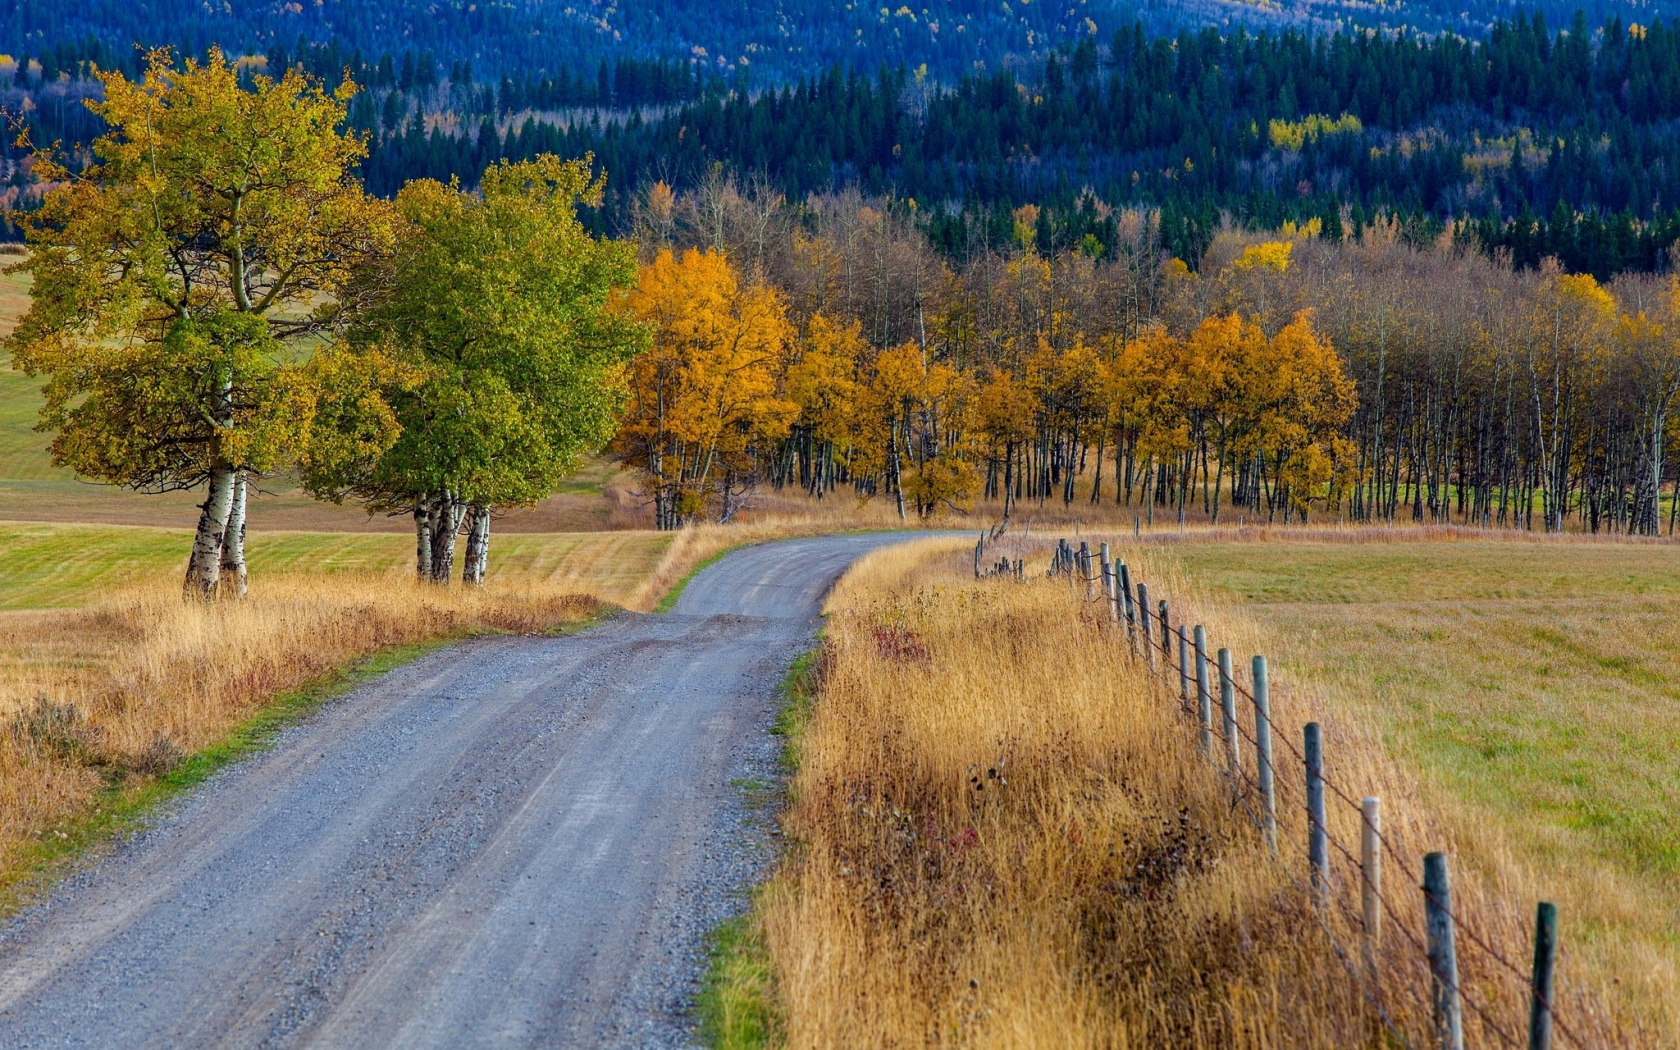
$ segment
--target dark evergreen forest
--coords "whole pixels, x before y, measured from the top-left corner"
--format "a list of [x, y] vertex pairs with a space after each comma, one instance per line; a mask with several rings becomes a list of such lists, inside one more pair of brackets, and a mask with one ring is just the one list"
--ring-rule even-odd
[[[1103, 37], [1136, 21], [1158, 34], [1206, 24], [1278, 28], [1287, 25], [1333, 29], [1353, 25], [1390, 30], [1450, 31], [1479, 37], [1514, 8], [1507, 0], [1288, 0], [1262, 5], [1227, 0], [946, 0], [871, 4], [843, 0], [744, 0], [726, 4], [697, 0], [194, 0], [0, 0], [0, 51], [40, 59], [62, 44], [92, 40], [127, 60], [135, 46], [169, 45], [199, 54], [215, 43], [232, 52], [259, 54], [303, 40], [319, 47], [338, 41], [346, 53], [432, 52], [443, 65], [466, 60], [490, 76], [555, 74], [561, 65], [593, 72], [601, 60], [664, 58], [703, 63], [712, 71], [750, 68], [763, 83], [782, 82], [838, 64], [862, 68], [926, 64], [937, 77], [971, 71], [978, 62], [997, 69], [1010, 56], [1037, 55], [1092, 31]], [[1561, 25], [1579, 7], [1594, 26], [1614, 15], [1647, 21], [1662, 10], [1650, 0], [1534, 0], [1526, 5]]]
[[[1222, 220], [1258, 229], [1317, 220], [1332, 238], [1360, 229], [1372, 216], [1394, 216], [1417, 242], [1452, 236], [1530, 267], [1547, 255], [1596, 276], [1661, 268], [1680, 230], [1680, 22], [1625, 23], [1614, 16], [1594, 30], [1581, 14], [1556, 31], [1536, 12], [1496, 25], [1485, 39], [1363, 32], [1197, 30], [1161, 37], [1137, 22], [1101, 41], [1089, 34], [1043, 58], [947, 80], [887, 63], [867, 73], [840, 66], [778, 87], [754, 88], [740, 69], [728, 74], [674, 60], [625, 58], [534, 74], [481, 75], [468, 60], [443, 61], [425, 50], [370, 58], [336, 44], [269, 48], [260, 67], [300, 66], [334, 84], [347, 72], [366, 88], [351, 104], [350, 118], [371, 140], [363, 175], [383, 195], [414, 177], [475, 179], [487, 164], [506, 158], [592, 153], [609, 176], [608, 203], [592, 219], [601, 229], [623, 229], [637, 195], [656, 180], [691, 188], [717, 169], [744, 179], [759, 177], [792, 198], [853, 186], [912, 210], [938, 246], [953, 255], [1010, 239], [1018, 206], [1037, 203], [1039, 245], [1046, 251], [1081, 245], [1104, 256], [1115, 250], [1114, 209], [1135, 204], [1158, 208], [1164, 247], [1195, 265]], [[114, 57], [94, 38], [18, 67], [3, 100], [28, 98], [34, 142], [84, 143], [98, 130], [78, 99], [93, 90], [86, 71]]]
[[1613, 20], [1595, 34], [1581, 20], [1555, 34], [1536, 15], [1501, 25], [1485, 41], [1364, 34], [1185, 32], [1170, 40], [1123, 28], [1101, 49], [1090, 38], [1026, 72], [979, 74], [939, 88], [891, 67], [870, 76], [838, 70], [780, 89], [748, 94], [715, 90], [660, 115], [554, 120], [531, 114], [449, 134], [412, 118], [393, 128], [358, 113], [378, 144], [366, 167], [370, 184], [385, 193], [417, 174], [467, 177], [495, 158], [591, 152], [613, 179], [607, 223], [653, 178], [690, 186], [717, 163], [741, 175], [760, 172], [794, 198], [850, 184], [917, 206], [941, 247], [1008, 240], [1015, 206], [1040, 203], [1040, 238], [1046, 250], [1093, 240], [1105, 251], [1113, 247], [1112, 206], [1136, 203], [1161, 207], [1163, 240], [1182, 259], [1197, 260], [1223, 215], [1261, 229], [1317, 218], [1333, 237], [1377, 214], [1398, 215], [1413, 238], [1433, 240], [1448, 230], [1531, 266], [1548, 254], [1595, 275], [1659, 267], [1680, 229], [1680, 22], [1630, 27]]

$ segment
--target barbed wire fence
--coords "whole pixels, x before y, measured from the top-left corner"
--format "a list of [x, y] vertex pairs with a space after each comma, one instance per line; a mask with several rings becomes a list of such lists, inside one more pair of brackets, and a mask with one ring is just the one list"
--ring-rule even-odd
[[[1592, 1032], [1575, 1030], [1556, 991], [1557, 910], [1551, 902], [1539, 901], [1534, 912], [1533, 955], [1526, 968], [1498, 947], [1499, 938], [1454, 903], [1447, 854], [1438, 850], [1422, 854], [1420, 894], [1407, 900], [1383, 881], [1385, 864], [1402, 872], [1414, 869], [1418, 855], [1399, 828], [1384, 829], [1380, 796], [1356, 797], [1327, 772], [1322, 725], [1306, 722], [1299, 747], [1287, 734], [1275, 734], [1267, 657], [1251, 657], [1247, 685], [1241, 680], [1228, 647], [1212, 652], [1205, 626], [1173, 623], [1169, 602], [1158, 595], [1153, 609], [1148, 586], [1103, 542], [1099, 551], [1061, 539], [1053, 546], [1047, 576], [1065, 579], [1081, 603], [1103, 609], [1096, 619], [1124, 632], [1126, 654], [1149, 670], [1169, 694], [1176, 690], [1180, 711], [1199, 738], [1199, 751], [1230, 783], [1232, 802], [1260, 833], [1277, 868], [1295, 890], [1311, 901], [1317, 925], [1384, 1033], [1394, 1044], [1417, 1050], [1462, 1050], [1468, 1045], [1550, 1050], [1557, 1045], [1582, 1050], [1607, 1044], [1604, 1019], [1594, 1014]], [[983, 534], [974, 549], [975, 578], [1027, 579], [1024, 557], [984, 559], [997, 538]], [[1350, 843], [1335, 829], [1338, 824], [1358, 827], [1358, 843]], [[1526, 1011], [1526, 1032], [1512, 1020]], [[1286, 763], [1276, 764], [1279, 744]]]

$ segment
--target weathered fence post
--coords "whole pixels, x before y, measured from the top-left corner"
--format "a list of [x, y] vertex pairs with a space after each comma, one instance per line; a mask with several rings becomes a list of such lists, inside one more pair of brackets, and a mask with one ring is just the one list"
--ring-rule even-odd
[[1309, 821], [1309, 861], [1312, 883], [1320, 906], [1329, 905], [1328, 855], [1321, 726], [1314, 721], [1304, 727], [1304, 753], [1306, 772], [1307, 806]]
[[1195, 654], [1195, 669], [1198, 711], [1201, 724], [1201, 745], [1203, 752], [1212, 760], [1211, 706], [1211, 694], [1207, 656], [1206, 652], [1207, 638], [1205, 626], [1198, 624], [1193, 628], [1193, 639]]
[[1267, 660], [1262, 654], [1252, 657], [1253, 696], [1255, 711], [1257, 762], [1257, 777], [1263, 805], [1264, 837], [1273, 854], [1277, 854], [1277, 833], [1275, 783], [1269, 704], [1269, 680]]
[[1160, 645], [1164, 657], [1170, 664], [1172, 651], [1172, 631], [1170, 627], [1168, 603], [1163, 599], [1158, 602], [1157, 610], [1161, 639]]
[[1240, 752], [1240, 742], [1231, 654], [1229, 648], [1221, 648], [1218, 652], [1218, 666], [1220, 678], [1221, 707], [1223, 714], [1223, 729], [1228, 759], [1229, 772], [1233, 782], [1233, 789], [1239, 791], [1242, 768]]
[[1537, 911], [1534, 958], [1531, 983], [1532, 993], [1529, 1032], [1529, 1050], [1550, 1050], [1552, 1043], [1554, 972], [1557, 941], [1557, 913], [1555, 903], [1540, 902]]
[[1109, 596], [1109, 591], [1107, 581], [1110, 557], [1108, 545], [1105, 541], [1100, 547], [1097, 557], [1097, 571], [1102, 583], [1102, 593], [1105, 599]]
[[1082, 541], [1080, 545], [1080, 574], [1085, 583], [1086, 598], [1087, 604], [1095, 602], [1095, 574], [1092, 570], [1092, 555], [1087, 542]]
[[1151, 632], [1149, 604], [1147, 585], [1141, 582], [1136, 585], [1137, 595], [1137, 602], [1143, 646], [1147, 654], [1150, 670], [1155, 671], [1157, 666], [1155, 650]]
[[1189, 642], [1188, 633], [1184, 625], [1180, 624], [1174, 631], [1177, 643], [1179, 681], [1181, 706], [1184, 710], [1189, 711], [1190, 699], [1191, 667], [1189, 656]]
[[1376, 797], [1365, 797], [1362, 801], [1361, 869], [1362, 877], [1362, 905], [1364, 960], [1368, 978], [1375, 986], [1378, 974], [1377, 958], [1381, 939], [1381, 869], [1380, 800]]
[[1129, 568], [1122, 559], [1117, 564], [1119, 600], [1121, 604], [1121, 612], [1126, 624], [1129, 643], [1135, 655], [1136, 643], [1136, 626]]
[[974, 556], [974, 574], [976, 579], [980, 578], [981, 574], [980, 563], [984, 545], [983, 537], [976, 545]]
[[1463, 1050], [1463, 1035], [1451, 900], [1446, 854], [1433, 851], [1425, 856], [1423, 888], [1425, 895], [1427, 951], [1433, 986], [1433, 1013], [1438, 1050]]

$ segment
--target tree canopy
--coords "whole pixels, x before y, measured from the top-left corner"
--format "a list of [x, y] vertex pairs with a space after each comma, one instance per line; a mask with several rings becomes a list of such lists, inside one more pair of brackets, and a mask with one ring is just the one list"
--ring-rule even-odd
[[[7, 342], [15, 366], [48, 378], [41, 428], [55, 431], [53, 460], [89, 478], [151, 491], [208, 486], [186, 588], [205, 595], [215, 591], [226, 540], [242, 532], [244, 476], [281, 469], [306, 457], [322, 380], [344, 369], [304, 363], [311, 348], [330, 336], [346, 304], [342, 294], [361, 263], [389, 249], [395, 231], [390, 207], [365, 195], [355, 173], [364, 143], [340, 129], [351, 86], [332, 96], [296, 72], [241, 88], [237, 71], [214, 50], [203, 63], [154, 51], [140, 80], [103, 72], [104, 99], [88, 103], [109, 128], [93, 144], [93, 163], [75, 170], [49, 151], [37, 154], [37, 174], [51, 186], [40, 209], [23, 218], [32, 253], [14, 268], [33, 277], [31, 307]], [[394, 436], [379, 405], [371, 402], [373, 444]]]
[[[593, 237], [579, 223], [577, 209], [598, 202], [603, 188], [587, 157], [566, 161], [547, 155], [528, 162], [496, 164], [484, 172], [477, 193], [423, 179], [405, 187], [396, 204], [404, 223], [390, 262], [370, 270], [356, 290], [371, 303], [351, 328], [357, 345], [390, 349], [421, 378], [417, 385], [389, 393], [401, 434], [370, 470], [308, 472], [311, 489], [334, 498], [355, 497], [373, 510], [414, 512], [421, 532], [438, 540], [426, 571], [446, 580], [452, 564], [455, 526], [468, 508], [484, 519], [475, 536], [487, 541], [490, 510], [531, 504], [547, 495], [580, 458], [612, 438], [623, 398], [618, 370], [642, 342], [638, 325], [608, 307], [609, 293], [635, 280], [635, 246]], [[468, 570], [482, 572], [483, 543], [469, 551]]]

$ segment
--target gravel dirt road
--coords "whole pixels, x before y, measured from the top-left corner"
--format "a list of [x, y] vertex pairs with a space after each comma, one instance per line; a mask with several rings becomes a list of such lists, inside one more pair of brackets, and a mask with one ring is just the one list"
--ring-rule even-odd
[[810, 638], [824, 593], [857, 556], [896, 537], [877, 535], [797, 540], [739, 550], [695, 577], [671, 615], [625, 615], [569, 638], [488, 638], [444, 649], [362, 687], [162, 814], [152, 827], [0, 929], [0, 1048], [333, 1047], [673, 1047], [691, 1043], [689, 1013], [709, 928], [741, 906], [740, 891], [763, 870], [773, 830], [741, 783], [774, 775], [775, 684]]

